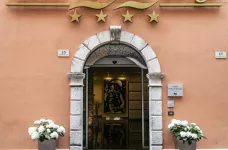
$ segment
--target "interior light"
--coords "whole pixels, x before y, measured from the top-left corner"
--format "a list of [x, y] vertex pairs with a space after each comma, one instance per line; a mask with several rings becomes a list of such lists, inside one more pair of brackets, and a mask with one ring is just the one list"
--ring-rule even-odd
[[113, 121], [114, 120], [121, 120], [121, 118], [119, 117], [114, 117]]
[[126, 79], [125, 74], [125, 72], [122, 72], [120, 77], [117, 79], [121, 80], [125, 80]]
[[112, 78], [109, 73], [108, 71], [106, 76], [105, 79], [106, 80], [111, 80]]

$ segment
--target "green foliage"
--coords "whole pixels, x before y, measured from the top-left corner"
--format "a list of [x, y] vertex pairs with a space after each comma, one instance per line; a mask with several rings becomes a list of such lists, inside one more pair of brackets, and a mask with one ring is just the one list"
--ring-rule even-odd
[[173, 119], [171, 123], [168, 126], [168, 127], [173, 135], [177, 140], [180, 140], [184, 142], [182, 143], [188, 142], [189, 145], [193, 144], [192, 143], [192, 141], [196, 141], [197, 142], [201, 140], [206, 138], [203, 134], [202, 130], [194, 123], [188, 124], [188, 122], [186, 121], [182, 121]]

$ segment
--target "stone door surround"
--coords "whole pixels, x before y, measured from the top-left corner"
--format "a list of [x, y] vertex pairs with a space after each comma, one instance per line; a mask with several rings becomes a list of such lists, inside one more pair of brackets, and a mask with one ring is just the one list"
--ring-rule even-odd
[[[150, 124], [149, 128], [150, 144], [150, 150], [162, 150], [163, 141], [162, 122], [162, 87], [161, 80], [164, 76], [161, 72], [160, 65], [155, 53], [151, 47], [141, 38], [135, 34], [124, 31], [121, 30], [121, 27], [115, 26], [113, 31], [112, 25], [108, 31], [101, 32], [92, 36], [82, 43], [79, 47], [75, 54], [71, 67], [71, 72], [69, 73], [70, 83], [71, 88], [70, 97], [70, 150], [83, 150], [83, 80], [85, 76], [83, 72], [84, 67], [87, 59], [92, 53], [96, 52], [97, 48], [103, 45], [108, 44], [124, 44], [131, 47], [140, 54], [146, 63], [148, 70], [147, 76], [149, 80], [149, 114]], [[101, 58], [106, 56], [103, 55], [96, 55]]]

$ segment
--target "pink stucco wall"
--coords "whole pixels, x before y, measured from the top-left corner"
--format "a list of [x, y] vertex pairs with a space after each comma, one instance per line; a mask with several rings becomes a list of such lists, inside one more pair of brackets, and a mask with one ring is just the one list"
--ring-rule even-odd
[[[226, 3], [220, 8], [161, 8], [157, 5], [150, 9], [141, 11], [137, 10], [129, 9], [130, 13], [134, 13], [133, 23], [123, 23], [123, 19], [120, 15], [125, 13], [127, 9], [121, 9], [113, 12], [114, 4], [102, 11], [109, 15], [106, 23], [97, 23], [94, 14], [101, 12], [98, 10], [82, 9], [78, 9], [78, 13], [83, 15], [79, 24], [75, 23], [70, 23], [69, 12], [67, 9], [31, 8], [9, 8], [4, 5], [6, 1], [0, 1], [0, 73], [0, 98], [1, 102], [0, 109], [0, 149], [17, 148], [22, 149], [37, 148], [37, 144], [30, 139], [27, 132], [27, 128], [32, 125], [33, 121], [42, 117], [53, 119], [57, 123], [65, 126], [69, 133], [69, 97], [70, 91], [67, 75], [70, 71], [70, 66], [75, 52], [80, 44], [90, 36], [102, 31], [108, 30], [110, 25], [121, 25], [122, 29], [133, 33], [141, 37], [150, 44], [158, 57], [163, 72], [166, 76], [163, 80], [163, 108], [164, 148], [173, 148], [174, 144], [167, 127], [171, 119], [184, 119], [198, 123], [209, 139], [203, 140], [198, 144], [198, 148], [228, 148], [228, 121], [227, 117], [228, 99], [227, 91], [228, 89], [228, 60], [219, 60], [214, 58], [214, 51], [219, 50], [228, 51], [228, 4]], [[167, 115], [168, 110], [167, 105], [167, 92], [166, 87], [168, 83], [184, 83], [184, 98], [175, 99], [175, 116], [171, 117]], [[149, 19], [145, 14], [153, 12], [154, 9], [160, 15], [158, 24], [150, 24]], [[57, 58], [57, 49], [66, 49], [70, 49], [71, 56], [68, 58]], [[69, 148], [69, 134], [66, 134], [66, 136], [60, 140], [60, 148]]]

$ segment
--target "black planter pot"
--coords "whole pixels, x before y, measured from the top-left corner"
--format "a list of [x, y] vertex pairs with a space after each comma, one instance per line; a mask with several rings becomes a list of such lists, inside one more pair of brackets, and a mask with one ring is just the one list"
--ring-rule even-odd
[[50, 140], [45, 140], [42, 142], [38, 141], [38, 150], [57, 150], [57, 140], [52, 139]]
[[181, 150], [196, 150], [196, 141], [192, 141], [192, 144], [189, 145], [188, 142], [183, 143], [183, 141], [179, 140], [176, 139], [175, 142], [175, 148]]

